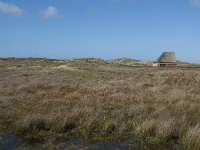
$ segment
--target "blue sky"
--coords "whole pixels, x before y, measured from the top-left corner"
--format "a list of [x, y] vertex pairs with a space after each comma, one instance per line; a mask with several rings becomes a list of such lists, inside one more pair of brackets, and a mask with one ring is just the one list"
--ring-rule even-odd
[[178, 60], [193, 62], [200, 62], [200, 0], [0, 0], [0, 57], [37, 57], [60, 58], [69, 58], [92, 57], [107, 59], [125, 57], [147, 60], [154, 60], [164, 51], [176, 51]]

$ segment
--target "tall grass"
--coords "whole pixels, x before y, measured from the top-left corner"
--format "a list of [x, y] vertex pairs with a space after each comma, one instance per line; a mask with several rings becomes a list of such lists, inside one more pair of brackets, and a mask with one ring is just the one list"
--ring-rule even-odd
[[[25, 62], [21, 61], [10, 61], [1, 61], [0, 74], [0, 130], [9, 130], [21, 136], [29, 138], [45, 138], [43, 137], [55, 138], [75, 136], [79, 136], [84, 140], [125, 140], [127, 144], [134, 145], [138, 145], [144, 149], [175, 149], [180, 148], [188, 150], [196, 150], [200, 149], [199, 145], [200, 103], [200, 68], [179, 68], [157, 69], [149, 67], [129, 67], [108, 63], [102, 61], [82, 62], [81, 60], [69, 61], [45, 61], [33, 60]], [[67, 70], [68, 67], [74, 68]]]

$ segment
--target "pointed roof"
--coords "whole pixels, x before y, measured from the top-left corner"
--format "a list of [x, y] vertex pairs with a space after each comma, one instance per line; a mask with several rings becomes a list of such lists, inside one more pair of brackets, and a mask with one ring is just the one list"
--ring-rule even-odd
[[173, 62], [173, 63], [177, 62], [176, 59], [175, 52], [163, 52], [160, 56], [155, 62]]

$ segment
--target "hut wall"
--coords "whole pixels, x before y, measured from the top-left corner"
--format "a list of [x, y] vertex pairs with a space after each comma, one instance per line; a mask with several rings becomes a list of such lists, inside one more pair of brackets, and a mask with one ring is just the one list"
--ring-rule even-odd
[[178, 65], [176, 63], [172, 63], [158, 62], [154, 62], [153, 65], [153, 67], [174, 67]]

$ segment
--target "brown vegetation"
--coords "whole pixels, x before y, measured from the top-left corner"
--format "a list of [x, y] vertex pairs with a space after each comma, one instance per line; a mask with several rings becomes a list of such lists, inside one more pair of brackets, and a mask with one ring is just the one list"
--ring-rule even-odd
[[85, 140], [125, 140], [127, 144], [134, 146], [138, 145], [144, 149], [175, 149], [196, 150], [200, 149], [200, 67], [193, 68], [187, 67], [167, 68], [137, 67], [123, 65], [101, 60], [89, 59], [82, 59], [59, 61], [54, 61], [43, 59], [1, 59], [0, 62], [0, 130], [11, 131], [21, 136], [29, 138], [40, 138], [44, 137], [55, 138], [74, 136], [78, 136]]

